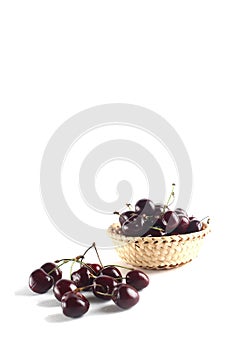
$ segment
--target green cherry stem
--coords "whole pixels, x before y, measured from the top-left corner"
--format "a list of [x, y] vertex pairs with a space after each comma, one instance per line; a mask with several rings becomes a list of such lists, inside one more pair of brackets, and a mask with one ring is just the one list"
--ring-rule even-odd
[[76, 292], [80, 292], [91, 287], [96, 286], [103, 288], [104, 288], [103, 285], [99, 284], [92, 284], [85, 286], [76, 288], [74, 291], [74, 294]]
[[71, 264], [70, 269], [70, 279], [72, 279], [72, 275], [73, 269], [74, 264], [78, 261], [74, 260]]
[[172, 197], [174, 200], [175, 195], [174, 190], [175, 186], [174, 182], [172, 185], [172, 189], [169, 197], [166, 204], [164, 205], [163, 212], [164, 215], [166, 208], [170, 207], [169, 206], [170, 203], [171, 205], [171, 201]]
[[64, 261], [60, 264], [58, 265], [50, 271], [47, 273], [50, 274], [57, 269], [63, 265], [69, 262], [70, 261], [74, 260], [72, 259], [64, 259]]
[[86, 267], [88, 269], [92, 276], [90, 276], [95, 278], [98, 276], [95, 275], [95, 271], [91, 268], [92, 267], [82, 261], [79, 261], [80, 265], [82, 265]]
[[158, 230], [162, 232], [164, 232], [164, 230], [163, 229], [159, 227], [153, 227], [155, 226], [149, 228], [151, 229]]
[[106, 293], [98, 291], [96, 291], [96, 293], [102, 295], [111, 297], [114, 295], [112, 294]]

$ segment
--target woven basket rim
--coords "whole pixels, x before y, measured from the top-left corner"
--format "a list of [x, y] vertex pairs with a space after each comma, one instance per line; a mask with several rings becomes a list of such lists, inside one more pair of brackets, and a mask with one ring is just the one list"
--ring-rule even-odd
[[108, 229], [107, 231], [108, 235], [116, 241], [123, 243], [123, 242], [127, 243], [128, 242], [141, 242], [145, 241], [149, 243], [153, 243], [156, 241], [159, 243], [168, 243], [178, 241], [178, 242], [190, 240], [203, 238], [204, 237], [209, 233], [211, 232], [210, 226], [208, 224], [204, 223], [202, 225], [202, 230], [197, 232], [189, 233], [174, 235], [158, 237], [141, 237], [139, 236], [135, 237], [129, 236], [125, 236], [122, 234], [120, 234], [121, 229], [120, 228], [120, 224], [118, 223], [113, 223]]

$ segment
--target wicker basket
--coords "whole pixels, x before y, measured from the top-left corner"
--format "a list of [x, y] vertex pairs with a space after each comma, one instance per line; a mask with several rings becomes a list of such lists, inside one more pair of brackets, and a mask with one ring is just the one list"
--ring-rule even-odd
[[162, 237], [127, 237], [121, 234], [121, 229], [119, 224], [114, 224], [109, 227], [107, 233], [112, 239], [119, 257], [128, 264], [147, 269], [169, 269], [178, 267], [193, 260], [198, 254], [204, 238], [210, 231], [209, 225], [203, 223], [202, 229], [201, 231], [188, 234], [166, 236]]

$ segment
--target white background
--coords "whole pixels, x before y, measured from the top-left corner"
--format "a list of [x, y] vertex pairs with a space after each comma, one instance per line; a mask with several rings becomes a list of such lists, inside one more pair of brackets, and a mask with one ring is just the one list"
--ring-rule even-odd
[[[1, 146], [1, 313], [4, 348], [41, 349], [51, 347], [58, 349], [79, 348], [116, 348], [128, 346], [133, 348], [180, 349], [214, 348], [232, 349], [232, 292], [231, 282], [232, 230], [231, 226], [232, 210], [232, 130], [230, 123], [233, 113], [233, 52], [232, 48], [233, 10], [231, 1], [106, 1], [10, 1], [0, 1], [1, 64], [0, 84]], [[29, 273], [44, 262], [64, 257], [71, 257], [83, 251], [83, 247], [76, 245], [60, 234], [51, 223], [44, 210], [40, 197], [39, 180], [40, 163], [45, 146], [56, 128], [67, 119], [81, 110], [101, 103], [121, 102], [136, 104], [152, 109], [165, 118], [173, 125], [185, 143], [193, 164], [194, 185], [190, 211], [200, 216], [211, 215], [213, 232], [206, 241], [197, 260], [179, 269], [166, 272], [150, 272], [151, 282], [149, 287], [141, 293], [140, 303], [131, 310], [117, 313], [111, 304], [93, 303], [89, 313], [80, 319], [72, 320], [63, 317], [59, 306], [53, 299], [52, 294], [35, 296], [26, 288]], [[105, 263], [119, 262], [114, 251], [100, 251]], [[105, 196], [104, 187], [99, 179], [100, 193]], [[111, 187], [111, 177], [108, 178], [106, 194]], [[170, 184], [169, 166], [165, 178]], [[140, 138], [141, 145], [147, 141]], [[93, 219], [90, 212], [89, 221]]]

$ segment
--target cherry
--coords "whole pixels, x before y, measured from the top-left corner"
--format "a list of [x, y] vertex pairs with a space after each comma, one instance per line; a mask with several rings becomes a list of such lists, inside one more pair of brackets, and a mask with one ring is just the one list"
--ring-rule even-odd
[[186, 216], [180, 215], [179, 218], [179, 224], [176, 228], [175, 230], [180, 233], [184, 233], [188, 231], [187, 230], [189, 226], [190, 221], [188, 217]]
[[160, 228], [163, 230], [165, 230], [166, 224], [165, 226], [161, 218], [160, 218], [155, 222], [156, 223], [152, 226]]
[[42, 268], [46, 273], [50, 273], [48, 274], [53, 277], [54, 281], [54, 284], [60, 279], [62, 278], [62, 272], [59, 268], [58, 269], [56, 264], [51, 262], [49, 262], [44, 264], [41, 266], [41, 270]]
[[132, 217], [122, 225], [122, 233], [127, 236], [139, 236], [143, 230], [144, 220], [142, 216], [136, 216], [136, 215]]
[[62, 297], [65, 293], [69, 291], [73, 291], [77, 289], [77, 288], [76, 284], [72, 281], [67, 279], [59, 279], [55, 284], [53, 290], [55, 296], [60, 302], [62, 298]]
[[[92, 290], [95, 296], [104, 300], [109, 300], [111, 299], [111, 295], [114, 289], [117, 285], [117, 283], [115, 279], [109, 276], [104, 275], [102, 276], [98, 276], [95, 280], [94, 278]], [[106, 294], [108, 295], [103, 295]]]
[[162, 223], [164, 224], [166, 232], [168, 232], [168, 233], [172, 231], [178, 226], [179, 222], [179, 218], [177, 214], [173, 211], [168, 211], [163, 215], [162, 219]]
[[89, 271], [97, 276], [102, 268], [100, 264], [94, 263], [87, 263], [84, 265], [90, 267], [90, 270]]
[[30, 288], [33, 292], [41, 294], [47, 292], [52, 286], [54, 282], [53, 277], [48, 274], [42, 269], [40, 268], [41, 269], [36, 269], [36, 270], [32, 272], [29, 278], [29, 286]]
[[156, 217], [160, 217], [164, 212], [164, 205], [162, 204], [155, 204], [155, 209], [154, 214]]
[[192, 220], [191, 220], [186, 232], [189, 233], [198, 232], [202, 230], [202, 224], [199, 220], [195, 219], [194, 219]]
[[160, 237], [162, 236], [162, 232], [160, 230], [153, 228], [149, 229], [144, 235], [141, 236], [144, 237]]
[[106, 266], [105, 268], [104, 266], [100, 272], [100, 275], [105, 275], [110, 276], [117, 280], [119, 282], [123, 281], [122, 280], [122, 275], [118, 268], [114, 266]]
[[126, 283], [132, 286], [139, 291], [140, 290], [141, 290], [148, 286], [149, 282], [149, 278], [143, 271], [137, 270], [130, 270], [126, 275]]
[[136, 214], [135, 213], [134, 211], [128, 211], [126, 212], [122, 212], [124, 213], [120, 214], [119, 219], [120, 224], [122, 225], [129, 219]]
[[64, 315], [69, 317], [76, 318], [81, 316], [87, 312], [89, 308], [90, 305], [88, 300], [81, 293], [67, 292], [62, 296], [61, 303], [62, 308]]
[[135, 212], [137, 213], [141, 213], [145, 214], [149, 216], [150, 215], [155, 215], [156, 209], [155, 211], [156, 207], [154, 203], [154, 202], [148, 199], [142, 199], [138, 201], [137, 202], [135, 205]]
[[90, 277], [90, 273], [87, 267], [86, 266], [82, 266], [79, 270], [76, 271], [71, 274], [71, 280], [75, 283], [77, 287], [82, 287], [90, 285], [92, 282]]
[[113, 292], [112, 299], [117, 306], [124, 309], [128, 309], [135, 305], [139, 300], [139, 294], [137, 290], [133, 287], [131, 285], [125, 284], [120, 284], [115, 288]]

